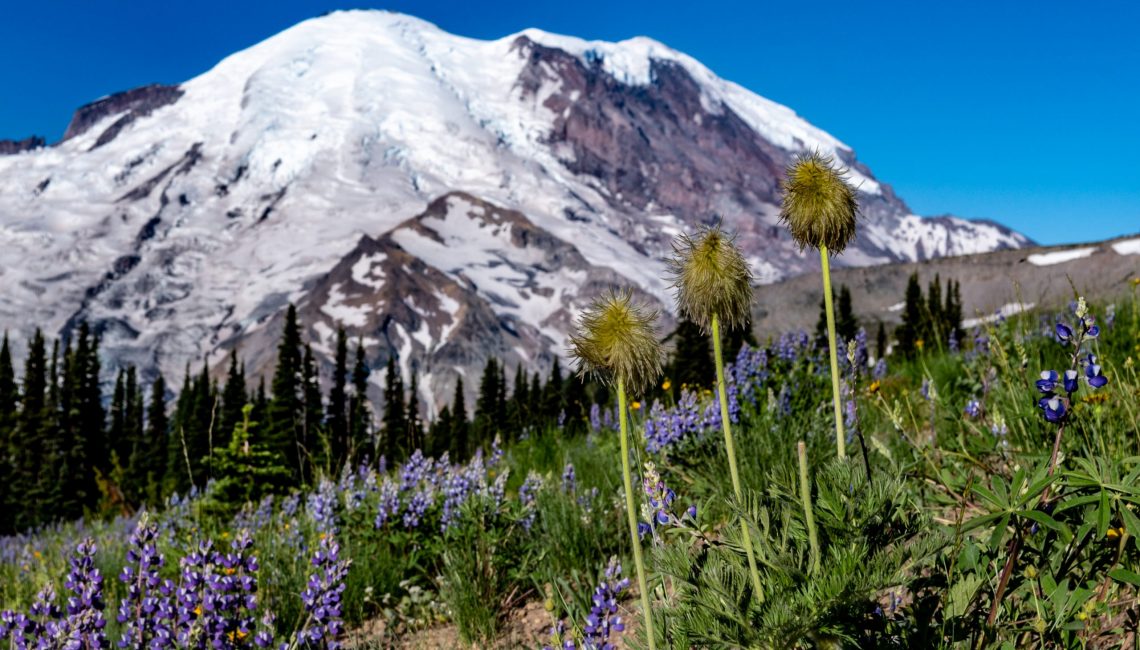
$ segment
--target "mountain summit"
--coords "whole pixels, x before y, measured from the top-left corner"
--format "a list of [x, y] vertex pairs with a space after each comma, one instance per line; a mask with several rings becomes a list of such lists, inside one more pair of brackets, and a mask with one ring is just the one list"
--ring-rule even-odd
[[425, 399], [449, 393], [457, 375], [474, 377], [490, 355], [537, 369], [565, 350], [565, 335], [576, 312], [610, 284], [628, 284], [668, 310], [671, 304], [662, 272], [672, 236], [718, 218], [736, 232], [760, 282], [772, 282], [816, 268], [819, 260], [802, 255], [777, 221], [780, 177], [797, 154], [816, 149], [847, 165], [863, 206], [859, 237], [836, 264], [860, 266], [1021, 247], [1027, 238], [993, 223], [917, 216], [841, 142], [779, 105], [718, 77], [696, 60], [647, 38], [595, 43], [530, 29], [492, 42], [458, 37], [414, 17], [379, 11], [350, 11], [308, 20], [222, 61], [211, 70], [178, 86], [148, 86], [103, 98], [78, 110], [62, 141], [52, 146], [0, 148], [0, 186], [0, 319], [24, 336], [38, 325], [65, 335], [82, 319], [95, 324], [113, 361], [177, 376], [190, 361], [216, 360], [236, 345], [258, 373], [267, 371], [284, 305], [297, 304], [310, 340], [328, 362], [339, 325], [364, 342], [374, 369], [396, 354], [404, 373], [420, 372]]

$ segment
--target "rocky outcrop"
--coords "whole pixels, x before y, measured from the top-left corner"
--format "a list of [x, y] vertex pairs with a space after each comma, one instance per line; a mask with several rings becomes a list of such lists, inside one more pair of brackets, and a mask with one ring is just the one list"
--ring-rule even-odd
[[174, 103], [184, 94], [180, 86], [170, 86], [154, 84], [116, 93], [80, 107], [74, 114], [61, 140], [66, 141], [84, 133], [107, 118], [118, 116], [116, 120], [103, 129], [93, 145], [93, 149], [103, 146], [112, 140], [127, 126], [139, 118], [146, 116], [157, 109]]
[[45, 139], [39, 136], [31, 136], [22, 140], [0, 140], [0, 155], [11, 155], [40, 148], [45, 146]]

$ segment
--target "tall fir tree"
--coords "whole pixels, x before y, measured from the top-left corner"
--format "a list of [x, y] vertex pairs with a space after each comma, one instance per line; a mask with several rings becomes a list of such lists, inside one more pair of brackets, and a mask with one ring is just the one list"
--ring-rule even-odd
[[876, 359], [885, 359], [888, 348], [887, 336], [884, 323], [881, 320], [878, 324], [876, 338]]
[[552, 366], [550, 377], [544, 389], [543, 402], [543, 414], [546, 426], [551, 426], [563, 415], [565, 404], [564, 380], [559, 357], [555, 356]]
[[372, 431], [373, 417], [368, 398], [367, 390], [371, 371], [366, 361], [363, 341], [359, 338], [356, 345], [355, 358], [352, 374], [353, 393], [351, 398], [349, 410], [350, 416], [349, 425], [350, 441], [349, 458], [355, 461], [371, 456], [374, 451], [372, 443]]
[[452, 462], [461, 462], [467, 459], [471, 453], [470, 430], [462, 377], [458, 377], [451, 406], [451, 418], [452, 428], [448, 448]]
[[838, 300], [836, 323], [836, 329], [837, 335], [840, 339], [839, 345], [845, 349], [847, 342], [852, 340], [856, 337], [859, 327], [858, 321], [854, 314], [851, 293], [849, 289], [846, 285], [841, 285]]
[[124, 454], [122, 462], [123, 478], [122, 490], [129, 504], [138, 506], [146, 499], [147, 473], [141, 458], [147, 446], [145, 436], [144, 413], [144, 398], [138, 382], [138, 374], [134, 365], [127, 368], [124, 386], [124, 413], [122, 434], [127, 443], [124, 447]]
[[110, 423], [107, 436], [111, 449], [113, 464], [117, 464], [120, 468], [128, 462], [129, 448], [130, 443], [125, 437], [124, 426], [126, 417], [125, 370], [120, 369], [116, 377], [116, 381], [112, 398], [110, 412]]
[[384, 395], [384, 408], [382, 422], [382, 430], [381, 445], [385, 456], [390, 463], [396, 462], [402, 457], [404, 444], [408, 426], [405, 405], [405, 394], [402, 376], [394, 355], [389, 357], [386, 367]]
[[408, 397], [405, 404], [407, 433], [404, 443], [405, 454], [410, 454], [419, 448], [423, 452], [424, 440], [424, 425], [420, 410], [419, 390], [417, 373], [413, 370]]
[[489, 445], [504, 423], [505, 417], [505, 399], [502, 393], [505, 389], [505, 383], [498, 360], [491, 356], [487, 362], [480, 380], [479, 391], [476, 402], [474, 418], [471, 425], [470, 445], [469, 452], [473, 454], [476, 449]]
[[440, 458], [444, 452], [448, 452], [453, 426], [450, 406], [445, 403], [440, 410], [436, 418], [432, 421], [427, 434], [425, 454], [434, 458]]
[[349, 447], [348, 436], [348, 399], [347, 394], [348, 370], [348, 359], [347, 338], [345, 330], [338, 327], [334, 370], [329, 395], [326, 418], [332, 466], [336, 468], [346, 462]]
[[924, 338], [927, 344], [938, 347], [945, 345], [947, 332], [943, 311], [942, 290], [940, 275], [936, 274], [933, 280], [929, 285], [927, 295], [925, 319]]
[[946, 326], [947, 336], [953, 335], [957, 341], [961, 342], [964, 335], [962, 327], [962, 316], [963, 312], [960, 291], [960, 284], [957, 280], [947, 281], [946, 303], [943, 312], [943, 318]]
[[673, 354], [667, 372], [674, 398], [678, 398], [684, 388], [697, 389], [711, 385], [715, 375], [715, 369], [709, 337], [701, 331], [701, 327], [684, 318], [670, 336], [674, 343]]
[[279, 454], [297, 482], [301, 481], [301, 449], [304, 424], [304, 410], [301, 375], [302, 371], [301, 338], [295, 305], [290, 304], [287, 310], [282, 334], [277, 351], [277, 364], [271, 384], [272, 397], [269, 403], [265, 441], [271, 452]]
[[564, 429], [567, 435], [585, 434], [587, 426], [587, 417], [589, 410], [589, 399], [585, 382], [578, 374], [571, 374], [565, 381], [565, 411], [566, 415]]
[[8, 334], [6, 330], [0, 348], [0, 485], [6, 486], [4, 490], [0, 490], [0, 535], [14, 532], [14, 517], [18, 502], [13, 490], [7, 488], [12, 485], [12, 473], [13, 435], [18, 414], [19, 391], [11, 356]]
[[231, 350], [228, 371], [222, 392], [219, 422], [217, 429], [216, 442], [219, 448], [228, 446], [230, 436], [235, 429], [242, 421], [244, 407], [248, 401], [244, 364], [239, 361], [236, 348]]
[[324, 431], [324, 407], [316, 361], [310, 344], [306, 343], [302, 368], [302, 375], [304, 406], [303, 431], [301, 444], [302, 464], [302, 480], [311, 480], [315, 475], [314, 466], [327, 456], [328, 446]]
[[145, 472], [147, 479], [146, 503], [156, 508], [162, 501], [163, 496], [162, 487], [167, 471], [169, 436], [169, 426], [166, 403], [166, 387], [164, 378], [160, 373], [152, 383], [150, 399], [147, 407], [145, 443], [139, 457], [140, 472]]
[[511, 429], [522, 432], [525, 428], [527, 423], [531, 400], [527, 378], [521, 362], [516, 367], [513, 390], [509, 401], [507, 422]]
[[898, 343], [898, 351], [901, 355], [909, 358], [914, 356], [922, 335], [924, 305], [922, 293], [917, 272], [909, 277], [906, 291], [901, 324], [896, 329], [896, 336]]
[[47, 364], [44, 339], [41, 331], [37, 329], [29, 346], [27, 359], [25, 363], [20, 417], [12, 449], [15, 457], [13, 477], [8, 487], [13, 495], [19, 495], [22, 505], [15, 514], [15, 525], [18, 531], [42, 523], [40, 510], [44, 500], [42, 477], [45, 473], [42, 466], [44, 453], [43, 444], [47, 381]]

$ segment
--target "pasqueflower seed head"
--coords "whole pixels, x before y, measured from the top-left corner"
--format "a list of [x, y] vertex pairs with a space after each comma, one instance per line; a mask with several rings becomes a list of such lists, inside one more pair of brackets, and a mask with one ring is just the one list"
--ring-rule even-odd
[[655, 384], [662, 371], [663, 351], [652, 326], [657, 316], [656, 310], [634, 303], [631, 292], [625, 290], [609, 292], [598, 299], [584, 311], [576, 328], [570, 337], [570, 353], [575, 359], [579, 375], [591, 375], [606, 383], [613, 384], [620, 380], [630, 394], [635, 395]]
[[820, 248], [825, 246], [832, 255], [842, 252], [855, 235], [858, 206], [855, 190], [846, 179], [844, 170], [834, 167], [832, 158], [816, 152], [802, 155], [787, 169], [780, 218], [787, 225], [792, 236], [802, 249], [809, 247]]
[[676, 295], [677, 311], [709, 333], [713, 316], [721, 320], [729, 330], [741, 327], [748, 321], [753, 294], [751, 269], [731, 235], [724, 232], [719, 225], [705, 228], [694, 237], [682, 233], [673, 243], [674, 255], [669, 264]]

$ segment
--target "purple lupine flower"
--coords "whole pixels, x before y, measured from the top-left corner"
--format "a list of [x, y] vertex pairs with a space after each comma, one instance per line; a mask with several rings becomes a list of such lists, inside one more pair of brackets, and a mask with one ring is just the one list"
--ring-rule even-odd
[[300, 594], [307, 618], [296, 634], [298, 645], [303, 648], [327, 650], [339, 650], [344, 632], [341, 602], [350, 561], [339, 559], [340, 548], [332, 534], [322, 537], [318, 550], [314, 554], [311, 561], [314, 569], [309, 578], [306, 589]]
[[97, 548], [93, 539], [87, 538], [78, 545], [74, 554], [70, 561], [70, 568], [65, 585], [73, 594], [67, 600], [66, 608], [67, 618], [60, 622], [61, 628], [54, 634], [57, 638], [68, 637], [68, 645], [94, 650], [109, 648], [109, 643], [104, 631], [106, 621], [103, 615], [104, 604], [102, 592], [103, 578], [99, 570], [95, 567], [94, 558]]
[[589, 416], [591, 430], [596, 433], [600, 432], [602, 430], [601, 411], [601, 406], [596, 403], [591, 405]]
[[316, 491], [309, 494], [307, 498], [307, 513], [316, 526], [316, 530], [321, 533], [333, 533], [337, 531], [337, 517], [336, 513], [337, 497], [336, 485], [327, 479], [322, 478]]
[[573, 494], [576, 490], [576, 474], [574, 466], [572, 463], [567, 463], [562, 474], [562, 488], [565, 493]]
[[379, 500], [376, 517], [374, 521], [374, 527], [378, 529], [382, 528], [389, 520], [394, 518], [398, 515], [400, 506], [399, 490], [395, 482], [388, 477], [379, 488]]
[[1053, 370], [1049, 370], [1040, 372], [1040, 379], [1036, 381], [1036, 386], [1040, 393], [1045, 394], [1050, 394], [1055, 390], [1059, 377], [1058, 373]]
[[875, 379], [884, 379], [888, 372], [888, 367], [885, 357], [880, 359], [878, 359], [872, 371], [872, 374]]
[[1065, 323], [1059, 322], [1055, 326], [1055, 332], [1057, 339], [1061, 342], [1066, 342], [1072, 339], [1074, 330]]
[[532, 470], [519, 488], [518, 495], [520, 503], [526, 511], [526, 515], [522, 518], [521, 522], [524, 529], [529, 531], [533, 525], [537, 517], [537, 509], [536, 507], [537, 495], [543, 484], [542, 477]]
[[1038, 404], [1043, 410], [1046, 420], [1053, 423], [1057, 423], [1064, 419], [1067, 413], [1067, 400], [1056, 396], [1048, 398], [1043, 398]]
[[621, 568], [616, 559], [612, 557], [605, 571], [603, 580], [594, 591], [591, 610], [587, 616], [583, 628], [583, 643], [585, 648], [604, 650], [613, 650], [615, 646], [610, 640], [611, 633], [624, 631], [624, 626], [618, 613], [617, 600], [621, 593], [627, 589], [630, 583], [629, 578], [620, 578]]
[[1071, 395], [1077, 391], [1079, 374], [1074, 370], [1068, 369], [1063, 372], [1063, 387], [1066, 393]]
[[1102, 373], [1102, 369], [1099, 364], [1091, 363], [1085, 367], [1085, 373], [1088, 383], [1092, 389], [1096, 389], [1105, 386], [1108, 382], [1107, 378]]
[[416, 529], [427, 510], [434, 500], [430, 486], [422, 489], [413, 494], [403, 515], [402, 522], [405, 528], [410, 529]]
[[977, 419], [982, 413], [982, 404], [976, 399], [970, 399], [964, 409], [964, 413], [971, 418]]
[[159, 527], [148, 523], [148, 517], [144, 515], [140, 520], [128, 543], [127, 562], [119, 577], [127, 586], [127, 594], [120, 602], [117, 620], [124, 627], [118, 646], [122, 648], [159, 650], [170, 647], [173, 643], [174, 609], [171, 599], [175, 587], [171, 581], [160, 578], [159, 572], [165, 562], [156, 545]]

